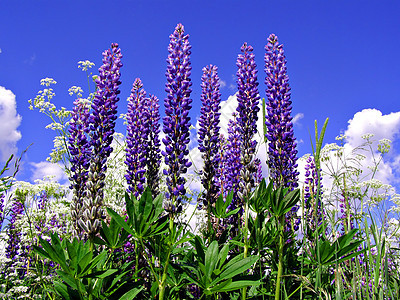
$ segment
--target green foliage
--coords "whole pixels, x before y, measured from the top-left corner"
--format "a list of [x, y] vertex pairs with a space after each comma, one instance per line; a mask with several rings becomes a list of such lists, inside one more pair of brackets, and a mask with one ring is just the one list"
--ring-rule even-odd
[[200, 237], [196, 236], [194, 240], [194, 245], [196, 250], [195, 259], [196, 257], [195, 266], [186, 267], [186, 273], [190, 279], [190, 281], [200, 287], [203, 291], [205, 295], [212, 295], [218, 293], [227, 292], [240, 289], [249, 286], [255, 286], [262, 283], [251, 276], [247, 276], [235, 277], [251, 268], [259, 258], [258, 256], [250, 256], [243, 259], [243, 255], [238, 255], [232, 258], [228, 259], [229, 248], [229, 244], [225, 244], [219, 251], [218, 241], [213, 241], [206, 249]]

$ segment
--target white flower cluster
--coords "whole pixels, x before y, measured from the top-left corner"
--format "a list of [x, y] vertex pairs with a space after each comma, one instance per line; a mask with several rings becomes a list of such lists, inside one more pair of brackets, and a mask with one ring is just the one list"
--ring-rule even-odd
[[89, 61], [90, 60], [87, 60], [83, 61], [79, 61], [78, 64], [78, 68], [80, 68], [83, 70], [81, 71], [86, 71], [90, 68], [91, 68], [95, 65], [94, 63]]

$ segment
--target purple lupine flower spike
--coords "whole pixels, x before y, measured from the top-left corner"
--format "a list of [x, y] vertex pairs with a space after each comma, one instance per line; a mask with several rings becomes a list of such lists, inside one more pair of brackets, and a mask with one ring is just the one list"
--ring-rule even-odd
[[85, 196], [86, 183], [88, 179], [88, 173], [91, 155], [91, 147], [88, 138], [89, 128], [90, 106], [81, 99], [77, 99], [74, 103], [72, 114], [72, 119], [69, 130], [70, 135], [68, 141], [68, 150], [69, 148], [71, 166], [70, 179], [71, 184], [70, 187], [73, 191], [71, 206], [71, 217], [74, 228], [74, 235], [78, 237], [82, 236], [82, 230], [78, 224], [78, 220], [81, 218], [83, 200]]
[[[299, 172], [296, 170], [297, 166], [297, 156], [296, 143], [293, 131], [293, 126], [291, 112], [292, 109], [290, 97], [291, 94], [289, 85], [286, 65], [286, 61], [283, 49], [283, 45], [278, 43], [277, 37], [272, 33], [268, 39], [268, 43], [265, 48], [266, 52], [265, 57], [265, 67], [266, 77], [265, 82], [267, 86], [266, 93], [268, 100], [266, 104], [266, 118], [265, 122], [267, 129], [266, 137], [268, 141], [268, 158], [267, 163], [269, 167], [270, 177], [273, 182], [275, 188], [281, 186], [293, 189], [298, 187], [298, 178]], [[299, 229], [300, 220], [296, 215], [299, 206], [295, 205], [292, 209], [286, 216], [286, 231], [292, 231]]]
[[105, 217], [102, 206], [104, 191], [103, 193], [105, 175], [107, 167], [106, 166], [107, 159], [113, 150], [111, 146], [117, 115], [117, 103], [119, 99], [118, 95], [120, 92], [118, 88], [120, 84], [120, 69], [122, 65], [121, 61], [122, 55], [117, 43], [113, 43], [110, 49], [103, 52], [103, 64], [99, 70], [99, 75], [96, 80], [97, 90], [92, 105], [92, 113], [90, 117], [90, 130], [89, 135], [91, 139], [92, 152], [85, 199], [83, 205], [84, 209], [82, 216], [79, 220], [79, 224], [91, 239], [98, 231], [101, 224], [100, 220]]
[[5, 253], [6, 253], [6, 257], [12, 260], [12, 261], [17, 260], [18, 257], [20, 253], [20, 238], [21, 232], [16, 230], [15, 224], [17, 220], [23, 212], [23, 205], [20, 201], [15, 201], [12, 206], [10, 215], [11, 215], [10, 223], [8, 225], [8, 241]]
[[161, 159], [160, 148], [160, 140], [159, 136], [160, 132], [160, 125], [159, 100], [155, 95], [150, 95], [146, 99], [146, 103], [148, 122], [148, 127], [147, 146], [146, 150], [147, 162], [147, 170], [146, 174], [147, 184], [150, 188], [153, 197], [156, 197], [159, 193], [159, 176]]
[[253, 52], [253, 47], [244, 43], [241, 48], [242, 54], [238, 55], [237, 64], [238, 68], [237, 75], [238, 92], [237, 96], [238, 102], [238, 106], [236, 110], [238, 114], [237, 122], [242, 141], [241, 150], [241, 155], [242, 165], [241, 176], [243, 179], [243, 185], [240, 186], [239, 197], [242, 203], [255, 186], [255, 184], [257, 173], [257, 167], [254, 162], [257, 141], [253, 140], [254, 136], [257, 132], [257, 124], [260, 98], [258, 90], [257, 71], [255, 61], [255, 56]]
[[265, 67], [266, 77], [265, 82], [267, 86], [266, 94], [268, 99], [266, 116], [266, 122], [267, 132], [266, 137], [268, 140], [268, 164], [270, 171], [270, 175], [275, 187], [281, 186], [295, 188], [298, 186], [297, 158], [296, 142], [294, 137], [291, 110], [292, 110], [290, 96], [291, 94], [289, 85], [286, 65], [286, 61], [283, 49], [283, 45], [278, 43], [277, 37], [272, 33], [268, 39], [268, 43], [265, 48], [266, 52], [265, 57]]
[[202, 101], [201, 114], [199, 121], [200, 125], [198, 143], [199, 141], [199, 150], [202, 154], [204, 164], [201, 181], [205, 191], [205, 193], [201, 199], [202, 203], [207, 207], [215, 202], [219, 193], [219, 188], [216, 182], [215, 176], [219, 161], [218, 151], [219, 135], [219, 124], [221, 95], [219, 91], [219, 78], [217, 74], [218, 68], [212, 65], [203, 68], [202, 82], [201, 85], [202, 89], [201, 100]]
[[[311, 156], [307, 158], [305, 169], [305, 185], [304, 190], [305, 214], [307, 227], [310, 231], [305, 233], [307, 233], [307, 237], [310, 241], [314, 241], [314, 234], [318, 227], [322, 223], [324, 216], [322, 205], [322, 186], [321, 182], [322, 180], [322, 176], [317, 177], [318, 175], [316, 169], [314, 158]], [[319, 195], [318, 193], [318, 184], [320, 185]]]
[[[237, 113], [232, 113], [233, 119], [229, 120], [228, 125], [228, 137], [225, 150], [224, 148], [224, 158], [220, 165], [224, 169], [220, 171], [223, 172], [226, 179], [225, 184], [223, 188], [226, 194], [233, 192], [233, 198], [231, 203], [228, 207], [228, 210], [233, 210], [237, 208], [240, 203], [240, 199], [238, 193], [240, 189], [240, 185], [243, 184], [240, 174], [243, 166], [242, 167], [241, 155], [242, 139], [237, 122]], [[230, 224], [233, 225], [232, 231], [235, 236], [238, 228], [238, 215], [232, 215], [229, 220], [225, 220], [226, 225]], [[243, 212], [242, 208], [239, 212], [240, 216]]]
[[147, 136], [149, 132], [147, 112], [145, 109], [146, 103], [146, 92], [142, 89], [143, 85], [140, 79], [137, 78], [134, 82], [130, 97], [128, 98], [127, 127], [127, 135], [126, 139], [127, 143], [126, 156], [125, 164], [127, 165], [127, 173], [125, 176], [128, 183], [128, 192], [133, 193], [135, 197], [139, 197], [144, 191], [146, 159], [146, 154]]
[[2, 227], [4, 219], [4, 207], [5, 193], [1, 193], [0, 196], [0, 232], [2, 229]]
[[191, 165], [188, 159], [189, 150], [188, 145], [190, 141], [190, 118], [188, 114], [191, 107], [192, 99], [190, 99], [191, 89], [191, 66], [189, 58], [191, 53], [191, 47], [188, 40], [189, 36], [184, 34], [184, 28], [182, 24], [178, 24], [174, 32], [170, 37], [170, 43], [168, 49], [169, 53], [167, 61], [168, 65], [166, 74], [167, 80], [166, 87], [167, 97], [165, 100], [165, 112], [166, 116], [163, 119], [163, 131], [165, 134], [163, 141], [166, 150], [162, 152], [167, 168], [164, 170], [168, 191], [166, 195], [166, 202], [165, 209], [171, 214], [182, 211], [182, 196], [186, 194], [185, 184], [186, 180], [183, 176]]

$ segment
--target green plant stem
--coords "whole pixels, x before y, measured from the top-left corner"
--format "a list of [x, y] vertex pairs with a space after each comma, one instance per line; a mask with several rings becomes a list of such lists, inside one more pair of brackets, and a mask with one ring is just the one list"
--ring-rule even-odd
[[279, 239], [278, 259], [279, 259], [278, 265], [278, 269], [276, 287], [275, 296], [275, 300], [280, 300], [281, 279], [282, 278], [283, 268], [283, 258], [284, 238], [284, 220], [285, 216], [281, 216], [279, 220], [280, 227], [279, 238]]
[[[243, 234], [244, 240], [244, 252], [243, 254], [245, 259], [247, 257], [248, 253], [249, 246], [248, 243], [248, 222], [249, 210], [249, 206], [248, 201], [245, 201], [244, 222]], [[243, 288], [242, 289], [242, 300], [245, 300], [247, 295], [247, 288], [245, 287]]]
[[[166, 263], [165, 261], [162, 277], [160, 282], [159, 280], [159, 300], [163, 300], [164, 299], [165, 291], [165, 287], [166, 283], [167, 275], [169, 264], [171, 252], [171, 245], [169, 245], [168, 253], [166, 259]], [[173, 215], [171, 215], [170, 218], [170, 225], [169, 223], [170, 232], [173, 233], [174, 219]]]

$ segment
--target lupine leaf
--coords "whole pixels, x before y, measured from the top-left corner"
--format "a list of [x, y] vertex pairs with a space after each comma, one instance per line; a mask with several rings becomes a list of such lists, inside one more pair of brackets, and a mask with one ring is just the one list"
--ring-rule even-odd
[[245, 287], [252, 286], [257, 286], [261, 284], [261, 282], [260, 281], [246, 280], [238, 280], [240, 281], [236, 281], [230, 282], [224, 286], [221, 286], [218, 290], [218, 292], [227, 292], [241, 289]]
[[110, 208], [106, 207], [107, 211], [110, 216], [115, 219], [116, 222], [130, 234], [133, 236], [136, 236], [135, 232], [131, 229], [129, 225], [120, 215]]
[[216, 265], [218, 261], [218, 243], [217, 241], [213, 241], [209, 246], [205, 254], [205, 274], [207, 277], [208, 281], [212, 282], [211, 281], [212, 279], [211, 275], [214, 270]]
[[227, 265], [225, 269], [212, 283], [213, 284], [217, 283], [217, 282], [231, 278], [245, 271], [251, 267], [259, 258], [258, 256], [249, 256], [238, 261], [234, 261], [233, 264], [231, 259], [231, 261], [227, 263]]
[[71, 275], [66, 272], [62, 270], [56, 270], [56, 272], [64, 282], [74, 289], [77, 290], [78, 290], [78, 287], [75, 281], [75, 280]]
[[56, 291], [63, 299], [67, 300], [71, 300], [71, 299], [68, 292], [68, 288], [65, 284], [58, 282], [54, 282], [54, 287]]
[[136, 287], [127, 292], [122, 296], [121, 296], [120, 300], [131, 300], [135, 298], [144, 288], [144, 286], [140, 287]]

